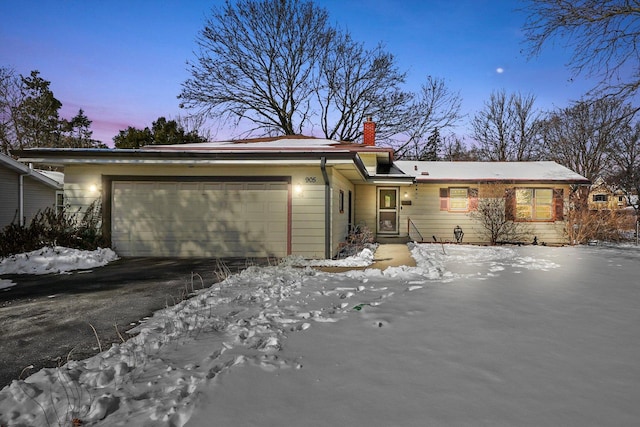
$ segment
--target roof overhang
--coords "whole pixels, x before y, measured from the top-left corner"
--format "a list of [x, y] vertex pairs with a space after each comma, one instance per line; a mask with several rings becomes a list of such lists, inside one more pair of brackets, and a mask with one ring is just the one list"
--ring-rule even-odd
[[62, 184], [54, 179], [41, 173], [27, 165], [14, 160], [10, 156], [0, 155], [0, 163], [4, 165], [11, 170], [23, 176], [28, 176], [40, 182], [45, 185], [55, 189], [62, 189]]
[[18, 156], [20, 161], [62, 166], [70, 164], [97, 164], [148, 163], [152, 164], [171, 163], [228, 163], [249, 162], [258, 163], [265, 160], [272, 162], [279, 160], [283, 162], [316, 160], [323, 157], [333, 160], [353, 160], [357, 154], [347, 150], [341, 151], [263, 151], [259, 152], [251, 151], [182, 151], [123, 149], [26, 149], [22, 150], [14, 150], [13, 153]]
[[369, 176], [365, 166], [357, 151], [337, 149], [325, 150], [222, 150], [218, 151], [204, 150], [102, 149], [73, 149], [31, 148], [33, 149], [15, 150], [12, 152], [19, 157], [19, 161], [57, 166], [86, 165], [158, 165], [175, 166], [186, 165], [190, 166], [225, 165], [276, 165], [289, 166], [294, 165], [301, 166], [318, 165], [324, 158], [326, 165], [335, 167], [344, 173], [349, 175], [349, 179], [363, 181], [367, 180]]
[[415, 182], [413, 177], [404, 175], [405, 176], [385, 175], [381, 174], [381, 175], [368, 176], [367, 182], [372, 184], [379, 185], [385, 185], [394, 186], [401, 185], [399, 186], [409, 185], [413, 185]]
[[487, 178], [465, 179], [428, 179], [416, 177], [414, 182], [425, 184], [461, 184], [490, 184], [529, 185], [534, 184], [557, 185], [563, 184], [574, 185], [590, 185], [590, 181], [586, 179], [513, 179]]

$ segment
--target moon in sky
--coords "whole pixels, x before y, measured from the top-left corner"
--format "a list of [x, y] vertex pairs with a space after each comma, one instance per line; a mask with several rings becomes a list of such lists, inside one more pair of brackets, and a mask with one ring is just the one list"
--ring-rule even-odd
[[501, 67], [498, 67], [496, 70], [496, 71], [498, 74], [502, 74], [504, 71], [505, 70]]

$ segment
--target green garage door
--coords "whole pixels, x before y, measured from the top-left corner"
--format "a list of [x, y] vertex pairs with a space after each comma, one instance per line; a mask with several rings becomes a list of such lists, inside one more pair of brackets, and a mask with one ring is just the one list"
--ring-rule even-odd
[[288, 222], [288, 184], [284, 182], [189, 182], [147, 181], [113, 181], [112, 186], [112, 246], [122, 256], [229, 257], [257, 257], [272, 256], [281, 257], [287, 255]]

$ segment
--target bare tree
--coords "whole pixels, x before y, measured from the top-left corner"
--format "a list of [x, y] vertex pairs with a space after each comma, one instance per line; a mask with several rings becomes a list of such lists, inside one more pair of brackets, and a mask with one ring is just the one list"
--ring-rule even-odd
[[182, 116], [178, 115], [175, 119], [179, 128], [181, 128], [188, 134], [196, 134], [200, 136], [203, 141], [207, 141], [211, 140], [211, 131], [206, 126], [206, 118], [202, 115], [194, 115]]
[[454, 134], [446, 135], [442, 140], [440, 155], [443, 161], [476, 161], [477, 159], [474, 152], [468, 149], [462, 139], [458, 136]]
[[472, 120], [473, 138], [478, 142], [477, 151], [481, 160], [494, 161], [526, 161], [537, 160], [539, 156], [537, 140], [540, 114], [534, 108], [535, 96], [516, 93], [507, 95], [505, 90], [491, 92], [489, 101], [485, 102], [484, 109], [477, 113]]
[[637, 216], [640, 212], [640, 204], [637, 197], [640, 193], [640, 122], [636, 122], [634, 125], [625, 127], [625, 128], [611, 150], [611, 156], [616, 166], [616, 173], [612, 177], [619, 186], [625, 193], [628, 205], [633, 207]]
[[393, 55], [385, 51], [382, 45], [369, 49], [353, 39], [348, 31], [341, 31], [329, 24], [327, 10], [316, 6], [311, 0], [238, 0], [235, 4], [227, 1], [223, 7], [215, 8], [196, 41], [199, 49], [195, 61], [189, 63], [191, 77], [183, 83], [180, 96], [181, 105], [203, 115], [224, 121], [228, 118], [236, 127], [242, 122], [249, 122], [252, 128], [246, 133], [260, 132], [264, 134], [298, 134], [318, 126], [326, 138], [350, 141], [361, 139], [363, 131], [362, 123], [368, 115], [376, 120], [376, 139], [381, 142], [405, 131], [414, 112], [412, 102], [415, 95], [402, 89], [406, 74], [398, 69]]
[[257, 128], [271, 132], [290, 134], [301, 133], [303, 127], [309, 118], [311, 98], [315, 92], [318, 66], [334, 35], [334, 30], [328, 26], [328, 14], [326, 10], [315, 6], [311, 1], [303, 2], [295, 0], [240, 0], [233, 4], [227, 1], [223, 7], [215, 7], [196, 41], [199, 50], [195, 62], [189, 62], [191, 78], [184, 82], [179, 98], [183, 107], [196, 109], [211, 116], [232, 119], [236, 124], [243, 119], [249, 120]]
[[499, 184], [488, 184], [480, 188], [482, 191], [479, 195], [477, 209], [472, 210], [469, 215], [480, 227], [480, 233], [489, 239], [491, 246], [501, 242], [519, 243], [531, 240], [531, 231], [526, 222], [518, 222], [513, 219], [509, 213], [509, 208], [506, 204], [506, 195], [514, 189], [508, 189], [505, 185]]
[[630, 107], [619, 100], [606, 98], [593, 101], [582, 101], [575, 103], [570, 107], [564, 108], [551, 113], [542, 125], [541, 132], [547, 159], [555, 161], [593, 181], [599, 176], [612, 169], [615, 164], [610, 155], [614, 147], [630, 120], [628, 112]]
[[16, 131], [18, 108], [22, 102], [21, 85], [21, 78], [12, 68], [4, 67], [0, 67], [0, 152], [9, 156], [9, 150], [15, 147], [17, 139]]
[[322, 63], [320, 71], [320, 81], [316, 93], [320, 109], [321, 128], [326, 138], [347, 141], [354, 141], [361, 137], [363, 130], [362, 123], [368, 115], [376, 118], [377, 139], [385, 139], [398, 132], [403, 123], [399, 118], [405, 114], [407, 103], [411, 98], [411, 94], [402, 90], [400, 86], [404, 81], [406, 75], [397, 69], [393, 55], [384, 51], [382, 44], [371, 50], [365, 49], [363, 44], [355, 42], [348, 33], [339, 33], [333, 40]]
[[435, 134], [453, 128], [461, 118], [461, 109], [462, 99], [459, 92], [453, 92], [447, 87], [444, 79], [428, 76], [426, 82], [422, 84], [420, 92], [409, 106], [407, 113], [403, 118], [405, 129], [402, 133], [404, 137], [402, 143], [395, 146], [397, 158], [412, 159], [420, 159], [424, 157], [425, 150], [429, 144], [429, 139]]
[[538, 55], [545, 45], [557, 39], [563, 39], [566, 47], [574, 51], [569, 63], [575, 77], [581, 74], [601, 79], [592, 95], [607, 93], [619, 97], [624, 97], [635, 94], [640, 86], [640, 74], [638, 46], [638, 38], [640, 34], [640, 5], [637, 1], [621, 0], [527, 0], [524, 9], [530, 13], [524, 27], [526, 38], [529, 44], [529, 53], [533, 56]]

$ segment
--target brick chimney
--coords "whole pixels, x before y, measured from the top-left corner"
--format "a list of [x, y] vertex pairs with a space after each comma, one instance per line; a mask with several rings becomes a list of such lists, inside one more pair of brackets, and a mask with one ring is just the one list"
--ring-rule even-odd
[[364, 145], [371, 146], [375, 146], [375, 135], [376, 123], [372, 121], [371, 115], [370, 117], [369, 115], [364, 123], [363, 137], [363, 141]]

